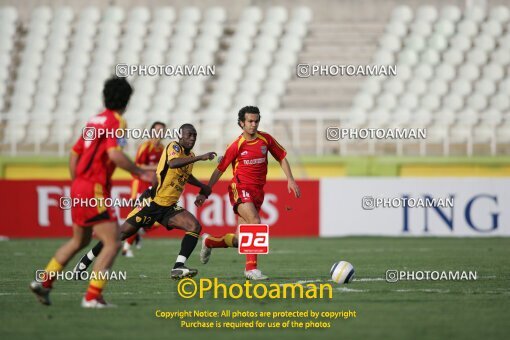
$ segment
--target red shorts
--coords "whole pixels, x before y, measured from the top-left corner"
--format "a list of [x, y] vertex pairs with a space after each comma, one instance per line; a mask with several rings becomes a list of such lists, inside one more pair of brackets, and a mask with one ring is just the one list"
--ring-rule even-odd
[[255, 186], [250, 186], [242, 185], [235, 183], [231, 183], [228, 188], [229, 195], [230, 201], [233, 207], [235, 213], [237, 214], [237, 208], [239, 204], [243, 203], [252, 202], [256, 209], [259, 213], [264, 200], [264, 194], [263, 187]]
[[[101, 206], [87, 206], [87, 204], [72, 204], [71, 209], [72, 221], [79, 226], [88, 227], [98, 223], [110, 221], [117, 222], [117, 217], [114, 208]], [[103, 199], [110, 198], [110, 193], [104, 185], [100, 183], [95, 183], [77, 178], [72, 182], [71, 191], [71, 199], [79, 198], [84, 201], [94, 198]]]

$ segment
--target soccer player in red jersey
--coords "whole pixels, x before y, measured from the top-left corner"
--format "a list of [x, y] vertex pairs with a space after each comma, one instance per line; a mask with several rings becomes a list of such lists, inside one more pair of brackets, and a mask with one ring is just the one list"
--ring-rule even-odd
[[[72, 182], [71, 191], [71, 200], [78, 198], [82, 200], [104, 202], [110, 195], [112, 174], [117, 166], [122, 168], [145, 181], [152, 182], [155, 176], [153, 171], [144, 170], [133, 163], [121, 150], [126, 140], [118, 137], [123, 135], [117, 131], [126, 128], [125, 122], [121, 115], [125, 111], [133, 90], [129, 83], [125, 79], [113, 77], [105, 82], [103, 93], [106, 110], [90, 119], [83, 133], [73, 147], [69, 163]], [[107, 272], [111, 267], [121, 245], [120, 240], [120, 234], [114, 209], [103, 204], [87, 204], [79, 206], [72, 206], [73, 237], [57, 250], [46, 267], [42, 282], [34, 281], [29, 286], [42, 304], [50, 305], [49, 294], [57, 272], [61, 272], [76, 253], [89, 244], [93, 232], [104, 244], [104, 248], [95, 264], [91, 281], [82, 302], [82, 307], [89, 308], [102, 308], [111, 306], [104, 301], [102, 291], [106, 283]]]
[[[157, 121], [151, 125], [150, 130], [152, 134], [152, 138], [142, 143], [138, 149], [135, 160], [135, 164], [143, 169], [155, 171], [165, 148], [161, 141], [163, 134], [163, 130], [167, 127], [164, 123]], [[151, 187], [152, 183], [143, 181], [136, 177], [133, 177], [131, 184], [131, 199], [134, 200], [138, 198], [143, 192]], [[141, 242], [141, 233], [136, 233], [125, 240], [123, 245], [122, 254], [123, 255], [129, 258], [135, 257], [131, 249], [131, 245], [136, 242], [137, 244], [137, 248], [140, 248]], [[144, 231], [146, 232], [156, 229], [152, 228]]]
[[[208, 184], [211, 189], [231, 164], [233, 171], [233, 177], [228, 188], [229, 195], [234, 211], [238, 216], [238, 224], [260, 224], [261, 220], [259, 214], [264, 198], [264, 193], [263, 189], [266, 181], [268, 158], [267, 152], [271, 153], [274, 158], [279, 162], [288, 180], [288, 192], [292, 191], [297, 198], [301, 196], [299, 187], [295, 181], [289, 164], [286, 158], [287, 152], [271, 135], [257, 130], [260, 120], [260, 112], [258, 108], [253, 106], [242, 107], [238, 114], [238, 125], [243, 129], [243, 133], [229, 146], [210, 179]], [[203, 236], [200, 258], [203, 264], [208, 262], [213, 248], [238, 247], [238, 229], [235, 234], [227, 234], [220, 237], [215, 237], [205, 234]], [[257, 254], [247, 254], [244, 274], [247, 279], [254, 280], [263, 280], [268, 278], [257, 267]], [[195, 204], [200, 207], [207, 198], [203, 195], [198, 195]]]

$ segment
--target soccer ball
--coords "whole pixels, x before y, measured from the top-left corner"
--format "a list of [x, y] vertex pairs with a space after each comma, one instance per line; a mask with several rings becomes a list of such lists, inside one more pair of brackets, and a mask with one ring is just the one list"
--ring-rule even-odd
[[333, 265], [330, 271], [330, 274], [333, 281], [339, 284], [345, 284], [349, 283], [352, 279], [354, 275], [354, 268], [351, 263], [345, 261], [341, 261], [334, 264]]

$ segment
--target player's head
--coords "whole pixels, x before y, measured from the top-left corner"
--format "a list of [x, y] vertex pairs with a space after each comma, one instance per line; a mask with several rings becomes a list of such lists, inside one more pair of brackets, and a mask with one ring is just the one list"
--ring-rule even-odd
[[166, 128], [166, 124], [162, 122], [158, 121], [155, 121], [151, 126], [150, 128], [151, 134], [153, 137], [152, 139], [156, 141], [160, 141], [162, 139], [163, 135], [162, 130], [164, 130]]
[[107, 109], [115, 111], [119, 113], [123, 113], [127, 106], [130, 98], [133, 92], [133, 89], [126, 79], [117, 77], [113, 77], [105, 81], [103, 92], [104, 104]]
[[256, 134], [260, 120], [260, 112], [258, 107], [254, 106], [245, 106], [239, 110], [238, 115], [238, 124], [246, 133], [251, 134]]
[[190, 150], [194, 147], [197, 137], [197, 132], [195, 128], [192, 124], [187, 123], [182, 125], [179, 129], [181, 136], [179, 140], [179, 144], [185, 149], [189, 151]]

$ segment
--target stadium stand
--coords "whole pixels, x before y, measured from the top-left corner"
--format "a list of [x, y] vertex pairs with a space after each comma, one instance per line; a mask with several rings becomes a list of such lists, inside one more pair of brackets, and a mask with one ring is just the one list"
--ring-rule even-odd
[[[313, 8], [288, 5], [234, 7], [148, 7], [136, 5], [129, 7], [104, 7], [91, 5], [78, 8], [59, 6], [38, 6], [26, 14], [11, 6], [0, 7], [0, 77], [1, 151], [13, 154], [52, 153], [62, 155], [78, 135], [87, 119], [101, 108], [102, 81], [115, 71], [115, 64], [183, 64], [216, 65], [215, 77], [130, 77], [135, 92], [125, 116], [131, 127], [145, 127], [155, 120], [162, 120], [174, 127], [189, 121], [198, 125], [202, 134], [197, 147], [198, 151], [212, 146], [220, 150], [238, 131], [233, 128], [232, 114], [244, 105], [255, 104], [263, 110], [262, 128], [277, 130], [284, 143], [300, 154], [459, 154], [502, 154], [507, 153], [510, 140], [509, 89], [510, 10], [504, 6], [462, 8], [452, 5], [395, 6], [390, 2], [364, 14], [368, 20], [349, 20], [348, 13], [337, 19], [324, 12], [315, 13]], [[375, 145], [373, 141], [326, 142], [325, 127], [340, 124], [344, 127], [427, 127], [427, 138], [416, 144], [400, 140]], [[397, 77], [295, 77], [298, 63], [397, 65]], [[137, 145], [129, 144], [131, 153]]]
[[[373, 61], [376, 64], [398, 64], [398, 75], [393, 78], [374, 77], [366, 81], [354, 99], [348, 119], [351, 126], [386, 127], [390, 126], [427, 127], [428, 138], [421, 142], [420, 154], [426, 155], [428, 144], [439, 143], [443, 145], [443, 155], [449, 155], [451, 146], [455, 144], [465, 145], [467, 155], [473, 155], [473, 145], [479, 143], [490, 144], [490, 153], [495, 156], [498, 144], [508, 142], [509, 114], [508, 81], [506, 77], [510, 59], [507, 48], [510, 31], [507, 30], [510, 13], [508, 7], [498, 6], [487, 11], [479, 7], [472, 7], [462, 11], [456, 6], [446, 6], [439, 9], [432, 6], [423, 6], [414, 11], [409, 6], [399, 6], [393, 11]], [[396, 149], [402, 154], [402, 144]]]

